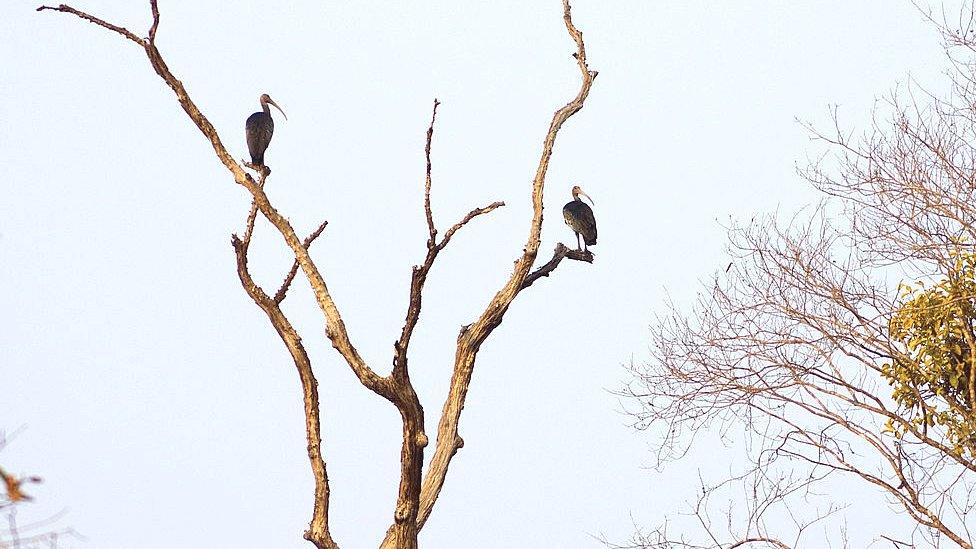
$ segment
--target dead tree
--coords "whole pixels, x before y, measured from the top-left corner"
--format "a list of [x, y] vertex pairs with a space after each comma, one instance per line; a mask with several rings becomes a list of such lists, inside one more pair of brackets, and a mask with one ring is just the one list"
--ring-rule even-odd
[[[401, 461], [398, 495], [392, 522], [380, 547], [416, 548], [418, 533], [428, 520], [445, 480], [452, 459], [464, 443], [457, 430], [479, 349], [503, 320], [505, 314], [518, 295], [540, 278], [553, 272], [564, 258], [593, 263], [593, 255], [557, 244], [552, 259], [533, 270], [539, 251], [546, 175], [556, 138], [562, 125], [583, 107], [597, 73], [588, 68], [582, 33], [573, 25], [569, 0], [563, 0], [563, 20], [575, 47], [574, 55], [582, 78], [576, 96], [556, 111], [544, 137], [540, 159], [531, 187], [532, 212], [527, 240], [510, 276], [479, 315], [457, 337], [455, 357], [449, 390], [443, 405], [432, 460], [424, 471], [424, 452], [429, 442], [424, 423], [423, 407], [409, 377], [408, 355], [411, 339], [420, 316], [425, 283], [438, 255], [465, 224], [504, 205], [502, 201], [473, 209], [441, 235], [434, 224], [430, 201], [431, 183], [430, 151], [438, 105], [436, 99], [427, 136], [426, 151], [427, 164], [423, 206], [428, 230], [425, 259], [412, 270], [408, 305], [402, 330], [393, 347], [392, 371], [386, 375], [379, 374], [358, 352], [327, 286], [326, 277], [309, 254], [309, 247], [324, 232], [326, 221], [303, 240], [287, 219], [272, 204], [263, 188], [269, 172], [263, 169], [256, 179], [228, 152], [215, 128], [194, 102], [180, 80], [173, 74], [156, 45], [161, 15], [156, 0], [150, 0], [152, 21], [145, 39], [122, 27], [66, 5], [38, 7], [38, 11], [50, 10], [70, 14], [122, 36], [144, 50], [153, 69], [173, 91], [184, 112], [209, 141], [218, 160], [226, 167], [235, 182], [253, 197], [243, 237], [232, 236], [239, 278], [246, 292], [264, 312], [286, 346], [297, 369], [303, 390], [308, 455], [315, 483], [314, 508], [305, 538], [322, 549], [339, 547], [329, 531], [329, 485], [326, 464], [321, 452], [320, 411], [317, 384], [310, 358], [296, 329], [280, 307], [300, 269], [308, 281], [325, 321], [325, 334], [363, 386], [393, 404], [402, 418]], [[294, 256], [293, 265], [273, 295], [253, 280], [248, 268], [248, 251], [258, 212], [277, 230]]]

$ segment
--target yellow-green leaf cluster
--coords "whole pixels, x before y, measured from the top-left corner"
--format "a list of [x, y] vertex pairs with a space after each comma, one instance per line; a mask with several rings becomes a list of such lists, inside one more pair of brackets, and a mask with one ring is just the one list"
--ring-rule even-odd
[[890, 422], [885, 429], [901, 437], [911, 426], [931, 436], [934, 428], [942, 433], [959, 454], [976, 455], [976, 415], [973, 404], [976, 400], [976, 379], [974, 367], [976, 339], [976, 254], [959, 254], [953, 268], [939, 283], [927, 285], [920, 282], [900, 285], [902, 304], [889, 321], [889, 332], [892, 339], [902, 344], [903, 348], [895, 359], [882, 367], [882, 374], [894, 389], [893, 397], [906, 413], [907, 426]]

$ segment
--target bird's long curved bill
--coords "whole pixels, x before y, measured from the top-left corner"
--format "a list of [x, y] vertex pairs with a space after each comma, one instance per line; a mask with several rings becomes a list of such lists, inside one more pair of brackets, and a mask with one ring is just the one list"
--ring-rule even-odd
[[584, 196], [591, 204], [591, 205], [595, 206], [595, 202], [593, 201], [591, 197], [581, 190], [577, 194]]
[[284, 117], [287, 121], [287, 116], [284, 112], [274, 101], [269, 98], [268, 103], [274, 106]]

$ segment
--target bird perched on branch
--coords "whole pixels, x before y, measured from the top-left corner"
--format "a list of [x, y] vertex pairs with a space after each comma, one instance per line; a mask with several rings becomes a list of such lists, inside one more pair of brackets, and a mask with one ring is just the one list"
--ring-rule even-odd
[[247, 145], [253, 164], [257, 166], [264, 166], [264, 154], [270, 143], [274, 129], [274, 124], [268, 104], [274, 105], [287, 121], [287, 116], [279, 106], [267, 94], [260, 95], [261, 112], [256, 112], [248, 117], [245, 124]]
[[567, 225], [576, 233], [578, 248], [580, 248], [580, 237], [582, 234], [583, 240], [583, 248], [585, 252], [587, 245], [595, 245], [597, 241], [597, 229], [594, 215], [590, 206], [585, 203], [580, 199], [580, 195], [584, 196], [592, 205], [592, 199], [578, 186], [573, 186], [572, 191], [573, 201], [567, 203], [563, 208], [564, 219]]

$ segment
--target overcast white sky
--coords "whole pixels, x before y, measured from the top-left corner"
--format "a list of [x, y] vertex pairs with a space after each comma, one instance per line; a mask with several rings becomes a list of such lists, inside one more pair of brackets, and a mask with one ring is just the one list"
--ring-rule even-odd
[[[212, 547], [311, 547], [300, 538], [310, 516], [312, 492], [298, 379], [284, 346], [237, 282], [229, 234], [241, 230], [249, 203], [136, 46], [89, 24], [19, 0], [5, 3], [0, 21], [0, 352], [0, 429], [26, 428], [0, 455], [4, 468], [45, 477], [19, 518], [27, 522], [70, 507], [63, 523], [89, 538], [64, 547], [135, 548]], [[695, 494], [696, 470], [714, 459], [705, 451], [664, 472], [648, 470], [647, 436], [630, 431], [612, 390], [626, 379], [625, 364], [646, 359], [648, 328], [669, 296], [683, 304], [712, 273], [725, 267], [723, 222], [779, 208], [788, 212], [816, 197], [793, 171], [823, 150], [794, 119], [826, 124], [829, 104], [839, 104], [843, 121], [864, 128], [874, 101], [910, 78], [938, 89], [945, 60], [937, 35], [908, 1], [707, 2], [574, 0], [574, 21], [584, 33], [592, 69], [601, 71], [585, 108], [563, 128], [549, 172], [542, 253], [575, 240], [559, 214], [574, 183], [593, 196], [600, 233], [594, 265], [570, 262], [523, 294], [481, 351], [460, 430], [467, 444], [453, 462], [444, 492], [420, 538], [425, 548], [596, 547], [595, 535], [625, 541], [637, 523], [654, 524]], [[441, 256], [428, 284], [423, 317], [415, 335], [411, 365], [433, 434], [450, 375], [457, 330], [473, 320], [507, 276], [528, 232], [530, 183], [551, 113], [577, 93], [578, 77], [558, 0], [290, 2], [159, 1], [163, 19], [156, 43], [236, 155], [245, 156], [243, 123], [266, 91], [285, 109], [265, 160], [274, 168], [268, 194], [301, 232], [331, 222], [313, 250], [357, 346], [375, 369], [386, 371], [405, 310], [410, 268], [424, 257], [423, 140], [434, 96], [442, 101], [433, 152], [435, 218], [442, 229], [476, 206], [503, 199], [508, 205], [466, 227]], [[324, 447], [333, 489], [331, 523], [334, 536], [345, 548], [376, 547], [392, 517], [399, 450], [399, 417], [388, 403], [363, 389], [323, 336], [322, 318], [300, 279], [286, 303], [313, 356], [322, 398]], [[273, 286], [290, 265], [287, 251], [266, 225], [259, 224], [250, 262], [257, 278]], [[88, 0], [74, 5], [146, 35], [149, 19], [148, 1]], [[864, 542], [876, 535], [870, 521], [854, 517]]]

